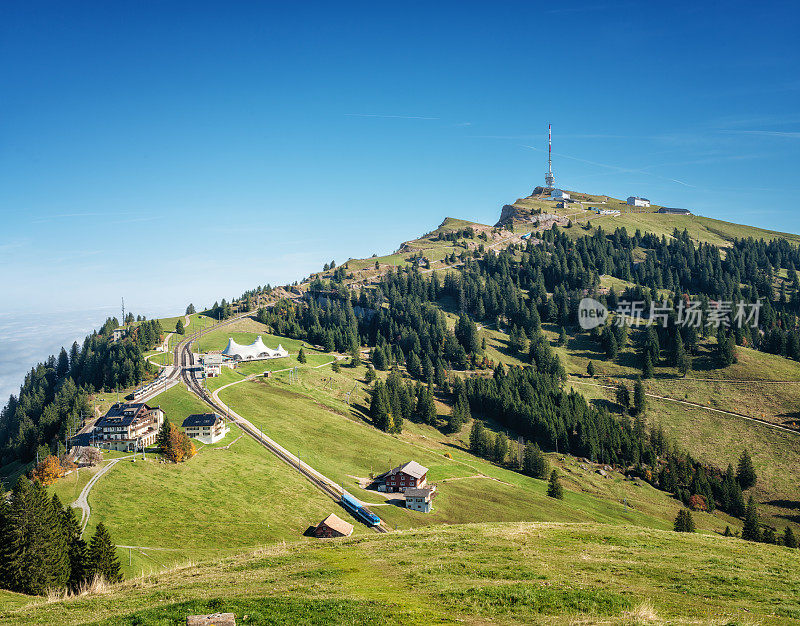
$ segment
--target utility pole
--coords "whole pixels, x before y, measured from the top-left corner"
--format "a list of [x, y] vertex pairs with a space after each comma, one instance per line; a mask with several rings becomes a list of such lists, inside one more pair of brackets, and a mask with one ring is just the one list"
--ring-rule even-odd
[[124, 297], [122, 297], [122, 315], [121, 326], [125, 327], [125, 312]]

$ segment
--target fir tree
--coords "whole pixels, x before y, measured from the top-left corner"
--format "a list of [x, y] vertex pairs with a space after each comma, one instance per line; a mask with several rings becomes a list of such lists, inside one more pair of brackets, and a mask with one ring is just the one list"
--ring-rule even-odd
[[388, 399], [385, 386], [381, 381], [377, 381], [373, 390], [370, 409], [370, 413], [374, 426], [388, 433], [391, 426], [391, 419]]
[[384, 371], [388, 369], [388, 359], [385, 353], [381, 347], [378, 346], [372, 349], [371, 358], [374, 369]]
[[184, 335], [185, 333], [184, 324], [183, 326], [183, 321], [179, 319], [176, 323], [175, 330], [176, 333], [180, 335]]
[[7, 501], [3, 500], [0, 527], [3, 539], [0, 566], [0, 578], [9, 590], [36, 595], [45, 593], [49, 589], [62, 589], [69, 580], [69, 559], [67, 542], [60, 516], [44, 487], [37, 483], [32, 483], [23, 477], [18, 480]]
[[644, 357], [642, 371], [642, 379], [649, 379], [653, 377], [654, 371], [653, 365], [650, 354], [648, 352]]
[[726, 525], [725, 530], [723, 534], [723, 536], [728, 537], [732, 537], [733, 535], [732, 530], [731, 532], [730, 526]]
[[493, 460], [497, 463], [501, 465], [505, 463], [509, 448], [508, 437], [501, 431], [495, 438], [493, 450]]
[[674, 530], [677, 532], [695, 532], [695, 526], [691, 512], [687, 509], [680, 509], [674, 523]]
[[341, 367], [338, 360], [335, 360], [332, 364], [332, 370], [334, 373], [338, 373], [341, 371]]
[[775, 531], [772, 527], [768, 526], [764, 529], [761, 535], [761, 542], [768, 544], [776, 544], [777, 542]]
[[785, 547], [792, 548], [798, 548], [798, 542], [790, 526], [786, 526], [782, 539], [782, 543]]
[[164, 417], [162, 424], [156, 436], [155, 443], [156, 447], [163, 453], [169, 448], [171, 424], [168, 418]]
[[565, 346], [567, 344], [567, 340], [568, 340], [566, 331], [564, 326], [563, 325], [560, 329], [559, 337], [558, 340], [557, 345], [561, 346]]
[[626, 385], [621, 383], [617, 386], [615, 395], [616, 397], [616, 402], [620, 407], [622, 412], [624, 413], [628, 411], [630, 407], [630, 393]]
[[587, 374], [590, 378], [595, 376], [595, 368], [593, 362], [590, 360], [587, 365]]
[[473, 422], [470, 433], [469, 441], [470, 449], [473, 453], [479, 456], [483, 456], [484, 436], [484, 426], [482, 420], [475, 419]]
[[91, 577], [100, 576], [108, 582], [114, 583], [122, 581], [121, 566], [116, 553], [116, 549], [106, 528], [101, 521], [97, 526], [95, 532], [90, 541], [88, 550], [89, 556], [89, 574]]
[[297, 359], [298, 363], [302, 364], [306, 364], [307, 362], [307, 358], [303, 347], [301, 347], [298, 354]]
[[646, 409], [646, 394], [644, 385], [638, 377], [634, 385], [633, 401], [634, 411], [636, 415], [643, 415]]
[[368, 384], [377, 379], [377, 375], [374, 369], [370, 363], [366, 368], [365, 380]]
[[431, 425], [436, 425], [437, 415], [433, 393], [429, 385], [427, 386], [423, 395], [421, 406], [418, 406], [418, 410], [421, 420], [425, 423]]
[[351, 358], [350, 365], [352, 367], [357, 367], [361, 365], [361, 358], [359, 349], [357, 347], [351, 349], [350, 354]]
[[743, 539], [751, 541], [760, 541], [761, 535], [758, 513], [756, 503], [751, 495], [747, 504], [745, 515], [744, 524], [741, 536]]
[[559, 500], [563, 499], [563, 488], [559, 480], [558, 475], [556, 470], [554, 469], [551, 474], [549, 480], [547, 491], [548, 496]]
[[742, 490], [746, 490], [754, 485], [757, 479], [757, 476], [751, 458], [747, 449], [744, 449], [738, 463], [737, 472], [736, 476]]
[[537, 444], [532, 442], [528, 442], [525, 447], [523, 458], [523, 471], [530, 476], [540, 479], [544, 479], [547, 477], [549, 470], [547, 459]]

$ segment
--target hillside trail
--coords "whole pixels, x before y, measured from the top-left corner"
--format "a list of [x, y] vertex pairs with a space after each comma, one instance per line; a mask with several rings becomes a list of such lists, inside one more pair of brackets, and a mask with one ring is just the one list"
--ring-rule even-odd
[[129, 455], [111, 460], [94, 475], [87, 483], [82, 490], [78, 497], [70, 506], [81, 509], [81, 537], [88, 523], [91, 511], [88, 501], [88, 496], [91, 490], [98, 480], [116, 465], [120, 461], [131, 458], [135, 455]]
[[[734, 412], [712, 407], [695, 402], [668, 397], [650, 393], [644, 394], [648, 397], [693, 407], [749, 421], [764, 426], [796, 435], [800, 435], [799, 431], [757, 418]], [[607, 385], [574, 379], [570, 379], [575, 383], [608, 389], [617, 389], [612, 385]]]

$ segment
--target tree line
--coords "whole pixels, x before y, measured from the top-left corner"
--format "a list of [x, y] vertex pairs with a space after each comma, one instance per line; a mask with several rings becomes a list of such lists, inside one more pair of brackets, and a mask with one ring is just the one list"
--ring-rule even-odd
[[48, 497], [45, 487], [21, 477], [7, 497], [0, 500], [0, 537], [4, 538], [0, 546], [0, 587], [20, 593], [39, 595], [52, 591], [67, 590], [75, 594], [97, 577], [113, 583], [122, 580], [121, 567], [116, 554], [116, 549], [105, 526], [100, 522], [88, 544], [81, 537], [81, 529], [73, 507], [64, 507], [57, 496]]
[[75, 341], [69, 351], [62, 348], [58, 356], [52, 355], [44, 362], [36, 365], [26, 376], [17, 395], [12, 395], [0, 413], [0, 463], [5, 464], [18, 459], [26, 463], [39, 455], [40, 459], [52, 454], [58, 455], [63, 451], [65, 436], [78, 428], [82, 420], [90, 415], [89, 394], [99, 390], [108, 391], [140, 385], [152, 371], [143, 358], [143, 353], [161, 342], [163, 332], [158, 320], [145, 320], [128, 329], [120, 341], [113, 341], [112, 332], [118, 325], [116, 318], [109, 318], [100, 331], [87, 336], [81, 346]]

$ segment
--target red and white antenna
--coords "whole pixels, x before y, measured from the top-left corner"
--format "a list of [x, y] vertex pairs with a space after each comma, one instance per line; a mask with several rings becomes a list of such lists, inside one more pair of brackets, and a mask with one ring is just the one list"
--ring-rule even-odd
[[554, 176], [552, 172], [552, 166], [551, 153], [552, 143], [551, 124], [548, 124], [548, 170], [545, 176], [545, 186], [550, 188], [554, 188], [555, 184]]

